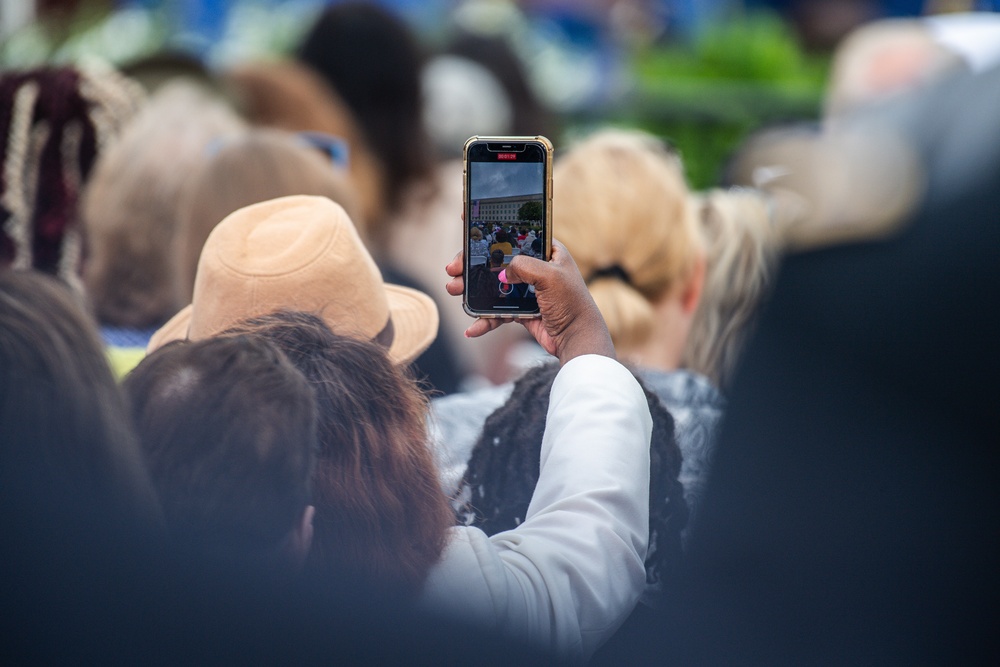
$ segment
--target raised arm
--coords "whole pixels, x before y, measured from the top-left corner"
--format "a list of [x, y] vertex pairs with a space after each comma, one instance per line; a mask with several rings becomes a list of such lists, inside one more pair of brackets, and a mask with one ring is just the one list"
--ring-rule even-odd
[[[541, 453], [539, 479], [524, 523], [514, 529], [488, 537], [477, 528], [455, 528], [442, 562], [430, 574], [424, 596], [428, 603], [453, 610], [494, 629], [543, 645], [573, 659], [586, 659], [628, 616], [644, 588], [648, 522], [649, 444], [652, 427], [645, 396], [630, 372], [613, 359], [609, 335], [569, 254], [556, 244], [551, 264], [525, 257], [514, 269], [514, 279], [530, 280], [537, 288], [542, 318], [526, 324], [544, 346], [559, 356], [564, 365], [552, 387]], [[495, 321], [480, 320], [469, 329], [474, 336], [496, 327]], [[448, 287], [453, 294], [461, 294], [460, 275]]]

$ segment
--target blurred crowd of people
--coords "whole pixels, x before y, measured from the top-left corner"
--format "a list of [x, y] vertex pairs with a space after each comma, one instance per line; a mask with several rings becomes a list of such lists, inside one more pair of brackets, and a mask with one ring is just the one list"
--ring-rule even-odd
[[400, 17], [374, 3], [345, 2], [326, 7], [287, 57], [211, 69], [194, 57], [167, 52], [118, 68], [97, 62], [0, 71], [0, 509], [5, 530], [5, 655], [30, 660], [306, 661], [650, 664], [851, 663], [996, 659], [992, 622], [998, 599], [994, 436], [986, 424], [996, 392], [996, 249], [1000, 240], [1000, 16], [970, 13], [866, 23], [838, 44], [819, 122], [761, 128], [733, 156], [716, 188], [694, 192], [669, 141], [637, 130], [603, 127], [557, 148], [553, 177], [553, 252], [545, 262], [543, 228], [531, 221], [471, 226], [469, 250], [481, 272], [537, 294], [541, 318], [520, 321], [471, 320], [463, 309], [463, 246], [461, 144], [468, 135], [561, 136], [561, 118], [532, 94], [525, 66], [503, 39], [463, 33], [432, 54]]

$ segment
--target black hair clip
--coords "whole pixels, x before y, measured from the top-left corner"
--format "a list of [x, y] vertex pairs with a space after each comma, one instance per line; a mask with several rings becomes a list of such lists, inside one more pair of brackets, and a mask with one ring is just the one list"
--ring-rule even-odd
[[592, 282], [598, 278], [611, 277], [617, 278], [627, 284], [631, 284], [631, 278], [627, 271], [619, 265], [617, 264], [611, 266], [598, 269], [593, 272], [587, 282]]

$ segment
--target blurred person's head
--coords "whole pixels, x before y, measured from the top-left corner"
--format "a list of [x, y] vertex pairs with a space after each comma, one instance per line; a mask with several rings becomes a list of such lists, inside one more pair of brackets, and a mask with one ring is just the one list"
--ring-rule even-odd
[[180, 340], [147, 356], [126, 378], [123, 386], [130, 400], [133, 419], [149, 471], [163, 507], [169, 538], [185, 552], [225, 562], [285, 569], [304, 563], [312, 538], [312, 508], [309, 503], [310, 483], [317, 448], [316, 409], [313, 389], [303, 376], [271, 342], [257, 338], [243, 336], [192, 342]]
[[609, 328], [618, 353], [636, 363], [668, 370], [676, 368], [699, 300], [704, 274], [704, 255], [679, 159], [652, 136], [623, 130], [603, 130], [578, 144], [555, 162], [554, 175], [553, 223], [559, 238], [571, 252]]
[[193, 85], [177, 82], [162, 88], [125, 129], [120, 139], [105, 152], [96, 166], [85, 196], [83, 212], [88, 239], [88, 255], [82, 278], [99, 322], [111, 326], [145, 329], [161, 325], [183, 305], [177, 298], [177, 274], [174, 245], [179, 224], [179, 200], [183, 182], [193, 168], [206, 159], [206, 149], [213, 140], [240, 132], [243, 125], [225, 105]]
[[379, 344], [395, 363], [408, 364], [427, 348], [437, 335], [438, 311], [432, 299], [418, 290], [386, 283], [344, 208], [326, 197], [299, 195], [270, 200], [241, 208], [223, 219], [211, 232], [200, 255], [191, 304], [182, 309], [151, 337], [149, 351], [175, 339], [197, 340], [214, 336], [245, 319], [288, 308], [318, 313], [335, 333]]
[[[848, 123], [829, 123], [822, 129], [810, 124], [762, 128], [744, 141], [729, 162], [725, 179], [726, 185], [752, 188], [766, 194], [769, 218], [782, 249], [795, 251], [893, 234], [922, 196], [926, 175], [913, 142], [902, 134], [898, 124], [884, 122], [881, 111], [871, 109], [856, 115]], [[953, 178], [961, 178], [959, 169], [948, 170]]]
[[461, 156], [465, 141], [472, 135], [491, 136], [512, 135], [513, 108], [506, 92], [493, 74], [483, 66], [469, 59], [444, 53], [430, 59], [422, 72], [422, 89], [425, 100], [423, 122], [437, 155], [443, 158], [456, 158]]
[[289, 195], [312, 195], [326, 197], [340, 204], [354, 221], [356, 204], [348, 177], [343, 168], [333, 164], [329, 155], [323, 154], [297, 135], [280, 131], [260, 129], [220, 143], [206, 160], [191, 172], [181, 194], [177, 250], [179, 298], [181, 305], [191, 302], [199, 257], [206, 240], [215, 226], [231, 213], [248, 205]]
[[[558, 364], [533, 367], [516, 382], [509, 399], [486, 419], [481, 433], [472, 451], [458, 496], [465, 504], [459, 510], [459, 521], [468, 525], [475, 525], [490, 535], [515, 528], [524, 521], [539, 477], [540, 457], [552, 384], [559, 370]], [[649, 495], [650, 509], [650, 547], [645, 563], [648, 583], [655, 583], [677, 575], [681, 554], [681, 531], [686, 526], [689, 513], [679, 476], [682, 458], [676, 442], [674, 420], [654, 393], [644, 388], [653, 422], [650, 452], [651, 474]]]
[[33, 268], [59, 276], [72, 285], [78, 286], [83, 248], [79, 209], [82, 190], [99, 155], [138, 110], [143, 97], [140, 87], [114, 71], [91, 68], [44, 67], [32, 70], [0, 72], [0, 241], [0, 267]]
[[381, 221], [385, 211], [384, 193], [385, 187], [383, 169], [368, 144], [351, 110], [334, 90], [310, 68], [294, 61], [244, 63], [225, 72], [224, 80], [236, 99], [241, 112], [251, 124], [297, 132], [301, 131], [318, 132], [343, 139], [348, 145], [348, 168], [355, 199], [358, 205], [360, 218], [354, 221], [367, 232], [368, 223]]
[[300, 60], [316, 70], [350, 107], [368, 142], [381, 164], [385, 179], [384, 199], [388, 211], [396, 211], [406, 186], [427, 177], [431, 169], [430, 143], [423, 125], [421, 79], [424, 55], [414, 35], [405, 23], [389, 11], [373, 3], [347, 2], [330, 6], [323, 11], [301, 44], [298, 53]]
[[707, 268], [702, 297], [697, 309], [682, 359], [682, 365], [707, 377], [718, 387], [728, 390], [742, 346], [749, 333], [759, 305], [771, 283], [776, 266], [779, 238], [768, 211], [769, 204], [764, 194], [753, 190], [736, 189], [727, 191], [715, 190], [692, 198], [698, 214], [699, 227], [707, 253]]
[[491, 252], [490, 258], [490, 262], [492, 267], [501, 267], [504, 261], [505, 255], [502, 249], [496, 249]]
[[864, 107], [883, 102], [901, 94], [914, 92], [933, 84], [950, 75], [965, 71], [981, 72], [997, 65], [1000, 60], [1000, 17], [990, 12], [955, 12], [910, 19], [888, 19], [870, 22], [854, 30], [838, 45], [832, 61], [824, 108], [826, 120], [832, 121]]
[[472, 240], [479, 241], [483, 240], [483, 235], [482, 230], [477, 227], [470, 228], [470, 237]]
[[939, 42], [925, 24], [915, 19], [897, 19], [872, 22], [857, 28], [842, 41], [834, 53], [825, 100], [825, 117], [834, 119], [864, 106], [883, 101], [895, 95], [915, 90], [962, 66], [962, 60], [959, 55]]
[[15, 493], [12, 485], [44, 501], [53, 497], [65, 502], [94, 503], [91, 508], [114, 517], [123, 512], [140, 521], [156, 522], [158, 514], [155, 499], [128, 417], [125, 402], [109, 368], [93, 321], [85, 313], [77, 295], [53, 278], [33, 271], [0, 271], [0, 452], [2, 456], [0, 493]]
[[380, 345], [333, 333], [320, 316], [302, 312], [280, 311], [240, 322], [224, 335], [247, 334], [266, 338], [281, 348], [315, 388], [319, 413], [319, 454], [313, 481], [313, 501], [316, 508], [314, 542], [310, 558], [318, 569], [330, 572], [360, 574], [381, 585], [416, 592], [432, 565], [438, 561], [445, 544], [447, 528], [453, 524], [453, 515], [442, 492], [428, 444], [426, 428], [426, 398], [411, 377], [391, 362]]
[[[501, 37], [462, 32], [451, 39], [444, 49], [445, 53], [474, 62], [485, 68], [495, 77], [502, 87], [511, 108], [510, 123], [504, 134], [519, 136], [534, 136], [539, 134], [552, 137], [556, 134], [555, 121], [553, 115], [541, 102], [529, 83], [524, 64], [511, 47], [509, 40]], [[478, 131], [470, 134], [483, 134], [485, 132]]]

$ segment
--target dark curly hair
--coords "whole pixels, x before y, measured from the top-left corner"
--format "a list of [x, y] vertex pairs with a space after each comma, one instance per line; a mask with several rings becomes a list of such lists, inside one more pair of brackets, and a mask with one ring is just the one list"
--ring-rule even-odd
[[[539, 476], [540, 455], [551, 386], [559, 370], [557, 363], [531, 369], [517, 382], [508, 401], [488, 417], [470, 458], [460, 492], [465, 504], [459, 511], [459, 523], [477, 526], [489, 535], [513, 528], [523, 522]], [[646, 396], [653, 421], [650, 455], [651, 471], [650, 490], [649, 549], [645, 563], [648, 584], [665, 583], [677, 572], [681, 553], [681, 531], [687, 523], [689, 513], [679, 478], [682, 458], [675, 439], [673, 418], [655, 395], [637, 378]]]

